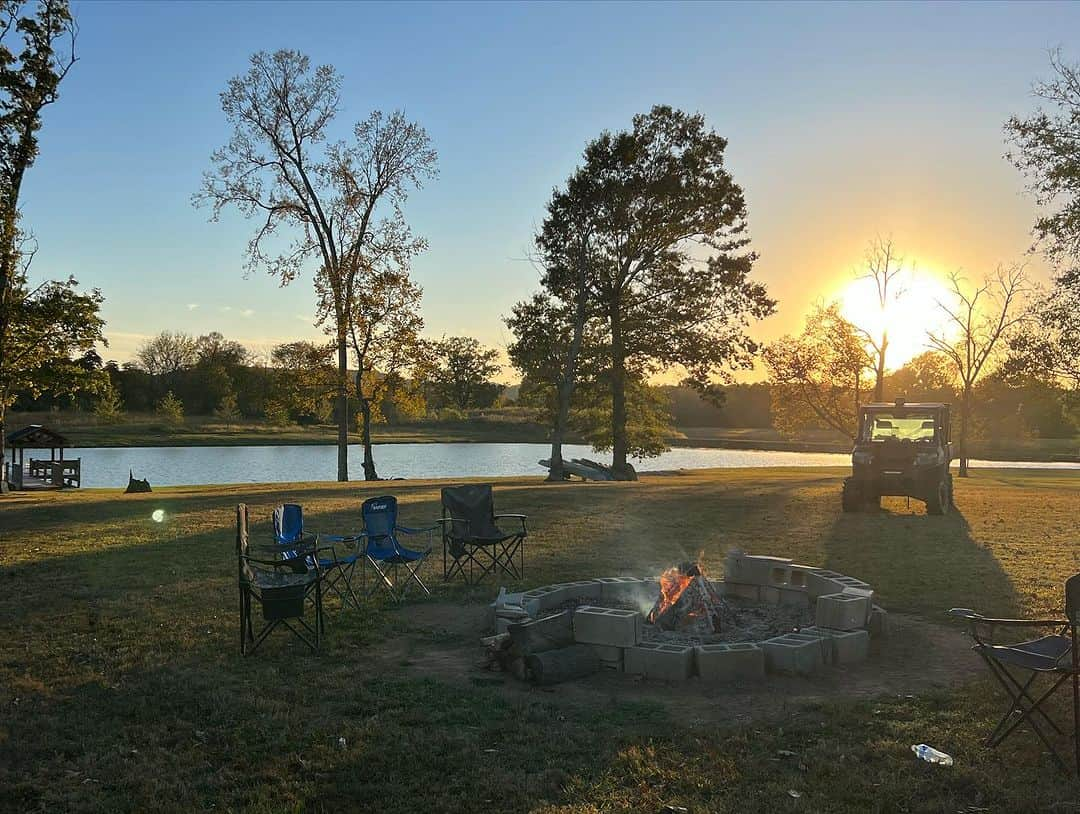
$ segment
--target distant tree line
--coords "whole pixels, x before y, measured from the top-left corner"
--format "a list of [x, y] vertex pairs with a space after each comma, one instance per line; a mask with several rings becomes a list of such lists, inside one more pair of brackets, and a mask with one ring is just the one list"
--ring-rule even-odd
[[[112, 361], [104, 362], [94, 350], [85, 354], [74, 363], [100, 380], [96, 390], [61, 394], [21, 392], [13, 403], [16, 410], [74, 409], [98, 413], [103, 419], [121, 421], [125, 412], [160, 412], [165, 419], [179, 415], [216, 416], [225, 419], [265, 419], [278, 424], [328, 424], [336, 421], [336, 371], [333, 345], [302, 340], [278, 345], [260, 355], [216, 332], [194, 337], [181, 332], [164, 331], [140, 345], [133, 360], [122, 365]], [[370, 412], [373, 421], [398, 423], [430, 417], [459, 418], [468, 410], [492, 407], [500, 399], [504, 386], [491, 380], [499, 371], [497, 352], [468, 337], [449, 337], [439, 340], [422, 340], [424, 361], [423, 378], [407, 378], [394, 371], [374, 369], [368, 372], [372, 397]], [[359, 427], [356, 414], [349, 417], [350, 426]]]

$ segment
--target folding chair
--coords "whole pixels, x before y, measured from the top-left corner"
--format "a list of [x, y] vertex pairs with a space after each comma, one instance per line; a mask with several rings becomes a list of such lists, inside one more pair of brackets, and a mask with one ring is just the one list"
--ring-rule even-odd
[[[398, 525], [398, 504], [394, 496], [382, 496], [368, 499], [362, 504], [361, 511], [364, 527], [362, 532], [365, 567], [369, 566], [379, 575], [371, 590], [375, 590], [377, 585], [382, 585], [396, 601], [402, 601], [408, 588], [414, 583], [429, 596], [431, 592], [421, 578], [418, 572], [431, 552], [430, 536], [435, 527], [416, 529]], [[429, 544], [426, 550], [413, 550], [399, 543], [398, 534], [416, 535], [427, 532]], [[406, 575], [403, 583], [399, 578], [399, 568], [404, 568]]]
[[[503, 572], [516, 581], [523, 577], [523, 555], [524, 541], [527, 535], [526, 516], [521, 514], [495, 514], [492, 486], [484, 484], [470, 484], [453, 487], [444, 487], [441, 492], [443, 518], [439, 521], [442, 526], [444, 581], [459, 575], [469, 584], [476, 584], [492, 572]], [[514, 520], [520, 523], [520, 528], [508, 533], [497, 525], [497, 520]], [[516, 554], [519, 562], [513, 562]]]
[[[322, 624], [322, 601], [320, 576], [317, 568], [305, 566], [303, 558], [281, 559], [262, 559], [251, 556], [248, 528], [248, 510], [246, 504], [238, 504], [236, 510], [236, 540], [240, 610], [240, 649], [242, 656], [254, 651], [277, 626], [284, 626], [314, 651], [320, 649]], [[260, 604], [264, 624], [257, 635], [254, 630], [252, 600]], [[305, 617], [308, 596], [312, 596], [315, 615], [314, 625], [309, 624]]]
[[[996, 747], [1022, 724], [1026, 724], [1045, 745], [1062, 771], [1067, 772], [1066, 764], [1044, 731], [1044, 724], [1060, 735], [1063, 729], [1048, 716], [1044, 705], [1066, 682], [1071, 682], [1073, 709], [1073, 747], [1076, 770], [1080, 776], [1080, 649], [1078, 645], [1078, 627], [1080, 623], [1080, 573], [1065, 582], [1065, 619], [1018, 620], [985, 617], [969, 609], [953, 608], [949, 613], [968, 622], [969, 632], [975, 643], [974, 648], [1010, 697], [1010, 706], [986, 741], [988, 748]], [[1026, 628], [1051, 628], [1049, 635], [1009, 645], [994, 644], [994, 633], [999, 628]], [[1046, 688], [1037, 694], [1036, 687], [1040, 685]]]
[[[352, 587], [352, 579], [361, 556], [355, 551], [339, 556], [334, 543], [355, 543], [358, 538], [329, 535], [305, 534], [304, 530], [303, 509], [299, 504], [282, 504], [274, 509], [273, 522], [275, 543], [286, 561], [293, 562], [300, 560], [308, 567], [315, 565], [321, 573], [325, 589], [334, 592], [341, 600], [343, 609], [350, 604], [359, 609], [359, 601]], [[331, 545], [320, 545], [321, 541], [329, 542]]]

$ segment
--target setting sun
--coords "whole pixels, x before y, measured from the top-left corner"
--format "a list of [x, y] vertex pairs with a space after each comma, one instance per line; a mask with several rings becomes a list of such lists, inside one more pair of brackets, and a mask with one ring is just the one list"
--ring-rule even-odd
[[865, 277], [854, 279], [834, 296], [840, 302], [843, 316], [876, 337], [880, 337], [883, 331], [888, 333], [887, 367], [893, 371], [928, 349], [926, 332], [948, 333], [947, 318], [939, 306], [939, 302], [949, 303], [949, 289], [941, 279], [931, 273], [918, 271], [901, 279], [895, 298], [891, 293], [883, 309], [880, 303], [874, 280]]

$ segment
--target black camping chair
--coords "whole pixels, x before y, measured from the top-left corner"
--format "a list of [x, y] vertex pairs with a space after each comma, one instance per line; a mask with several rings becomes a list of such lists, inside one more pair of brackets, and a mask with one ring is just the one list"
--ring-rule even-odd
[[[313, 650], [318, 650], [321, 642], [320, 635], [323, 628], [321, 580], [317, 565], [306, 565], [307, 555], [285, 559], [265, 559], [252, 557], [248, 529], [248, 512], [246, 504], [238, 504], [236, 510], [236, 544], [238, 560], [238, 579], [240, 599], [240, 648], [242, 656], [253, 652], [275, 628], [283, 625]], [[256, 636], [254, 631], [252, 600], [260, 604], [264, 624]], [[309, 623], [305, 617], [308, 594], [314, 595], [315, 624]], [[276, 545], [268, 555], [275, 556]]]
[[[948, 613], [968, 622], [969, 632], [975, 643], [974, 648], [1009, 695], [1010, 706], [986, 741], [987, 747], [994, 748], [1025, 722], [1047, 748], [1062, 771], [1067, 772], [1066, 763], [1043, 730], [1044, 724], [1060, 735], [1063, 729], [1046, 713], [1044, 705], [1061, 687], [1071, 684], [1073, 707], [1073, 747], [1076, 770], [1080, 775], [1080, 651], [1078, 647], [1078, 627], [1080, 623], [1080, 573], [1065, 582], [1065, 619], [1018, 620], [985, 617], [969, 609], [953, 608]], [[996, 629], [1035, 628], [1049, 628], [1052, 632], [1045, 636], [1009, 645], [994, 644]], [[1039, 695], [1036, 686], [1046, 686]]]
[[[438, 522], [442, 525], [444, 581], [459, 575], [469, 584], [476, 584], [489, 574], [499, 570], [517, 581], [523, 577], [523, 557], [524, 541], [527, 535], [526, 516], [519, 514], [495, 514], [493, 493], [491, 485], [472, 484], [453, 487], [445, 487], [441, 489], [442, 519]], [[521, 526], [510, 533], [496, 525], [499, 519], [517, 521]]]

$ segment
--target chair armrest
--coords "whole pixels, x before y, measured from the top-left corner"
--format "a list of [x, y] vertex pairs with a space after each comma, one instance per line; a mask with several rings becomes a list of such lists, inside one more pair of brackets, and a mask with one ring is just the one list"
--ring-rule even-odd
[[471, 524], [467, 519], [448, 517], [450, 518], [441, 518], [436, 520], [435, 523], [441, 525], [457, 523], [465, 524], [466, 528]]
[[439, 526], [433, 525], [429, 527], [419, 528], [415, 528], [399, 526], [395, 526], [395, 531], [396, 531], [411, 535], [434, 531]]
[[295, 558], [288, 560], [266, 560], [245, 555], [241, 555], [240, 558], [244, 563], [265, 566], [273, 568], [290, 567], [295, 562], [304, 558]]
[[359, 532], [351, 535], [319, 535], [319, 539], [323, 541], [328, 541], [332, 543], [351, 543], [358, 542], [362, 539], [367, 536], [367, 532]]
[[953, 608], [946, 612], [952, 616], [966, 620], [973, 623], [995, 626], [1008, 627], [1041, 626], [1063, 626], [1071, 624], [1065, 619], [1019, 619], [987, 617], [967, 608]]

